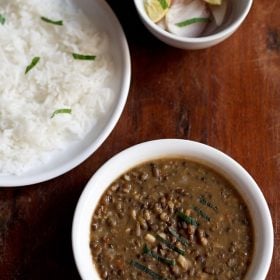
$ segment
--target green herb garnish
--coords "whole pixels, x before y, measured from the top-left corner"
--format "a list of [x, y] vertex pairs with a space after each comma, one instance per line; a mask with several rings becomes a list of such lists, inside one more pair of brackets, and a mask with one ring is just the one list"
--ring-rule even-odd
[[68, 108], [61, 108], [63, 109], [59, 109], [55, 110], [51, 116], [52, 119], [55, 115], [60, 114], [71, 114], [72, 110]]
[[168, 4], [166, 0], [158, 0], [163, 10], [167, 9], [168, 8]]
[[213, 205], [213, 203], [210, 203], [212, 202], [206, 200], [206, 199], [202, 194], [199, 199], [199, 202], [204, 205], [212, 209], [216, 212], [218, 211], [218, 210], [217, 206]]
[[192, 19], [188, 19], [184, 21], [176, 23], [176, 26], [180, 27], [184, 27], [195, 23], [207, 22], [211, 20], [208, 18], [190, 18]]
[[188, 224], [196, 226], [199, 226], [199, 224], [196, 219], [190, 216], [188, 216], [181, 212], [178, 212], [177, 215], [178, 217]]
[[74, 59], [83, 60], [95, 60], [96, 56], [92, 55], [86, 55], [74, 53], [72, 53], [72, 55]]
[[55, 25], [59, 25], [62, 26], [63, 25], [63, 21], [61, 20], [57, 20], [57, 21], [49, 19], [45, 17], [41, 17], [41, 20], [46, 21], [44, 22], [50, 23]]
[[187, 239], [179, 235], [176, 231], [176, 230], [170, 227], [169, 229], [168, 227], [168, 231], [179, 241], [183, 244], [187, 246], [189, 243]]
[[164, 244], [170, 249], [174, 251], [175, 251], [181, 255], [185, 255], [185, 251], [179, 248], [173, 244], [169, 241], [163, 238], [159, 235], [156, 235], [156, 237], [160, 242]]
[[41, 57], [34, 57], [31, 62], [26, 68], [25, 73], [26, 74], [34, 67], [35, 67], [38, 62], [39, 62], [40, 58]]
[[158, 261], [168, 265], [174, 266], [176, 264], [175, 260], [170, 259], [166, 258], [165, 258], [154, 252], [150, 249], [149, 249], [147, 245], [145, 244], [143, 249], [143, 253], [148, 255], [152, 257]]
[[200, 209], [198, 207], [194, 206], [193, 209], [197, 214], [203, 218], [208, 221], [210, 221], [210, 217], [204, 212]]
[[137, 261], [133, 260], [131, 260], [130, 264], [137, 269], [147, 274], [153, 278], [151, 279], [158, 280], [168, 280], [157, 273]]
[[4, 16], [0, 14], [0, 22], [3, 26], [5, 22], [5, 20], [6, 20]]

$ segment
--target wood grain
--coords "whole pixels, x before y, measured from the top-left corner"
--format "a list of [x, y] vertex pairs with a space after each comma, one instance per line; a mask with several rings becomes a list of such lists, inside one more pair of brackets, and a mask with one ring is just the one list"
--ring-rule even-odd
[[273, 259], [267, 280], [277, 280], [280, 267], [280, 193], [279, 189], [280, 175], [280, 12], [280, 4], [278, 0], [270, 1], [268, 6], [266, 1], [255, 1], [252, 10], [244, 23], [233, 36], [217, 46], [205, 50], [187, 51], [176, 49], [163, 44], [148, 33], [139, 20], [132, 1], [118, 1], [108, 0], [124, 28], [130, 47], [132, 63], [132, 82], [129, 97], [124, 111], [117, 125], [109, 137], [96, 153], [78, 167], [64, 175], [50, 181], [24, 188], [7, 189], [2, 188], [0, 192], [0, 278], [4, 280], [19, 279], [79, 279], [71, 251], [71, 223], [77, 201], [86, 183], [94, 172], [108, 159], [125, 148], [143, 141], [160, 138], [179, 138], [196, 140], [213, 146], [230, 155], [243, 165], [255, 179], [266, 197], [273, 219], [275, 235], [275, 245]]

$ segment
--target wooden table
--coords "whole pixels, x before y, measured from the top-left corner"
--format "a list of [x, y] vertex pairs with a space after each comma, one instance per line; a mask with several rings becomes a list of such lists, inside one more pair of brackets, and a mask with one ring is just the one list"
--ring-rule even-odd
[[64, 175], [47, 182], [23, 188], [1, 189], [0, 194], [0, 280], [21, 279], [79, 279], [73, 258], [71, 246], [71, 227], [73, 214], [78, 198], [91, 175], [108, 159], [118, 152], [134, 144], [148, 140], [162, 138], [179, 138], [195, 140], [214, 146], [231, 156], [244, 166], [255, 179], [264, 193], [270, 208], [274, 224], [275, 238], [274, 256], [267, 279], [272, 280], [279, 279], [280, 261], [280, 193], [279, 189], [280, 175], [280, 6], [279, 0], [263, 1], [255, 1], [252, 10], [241, 28], [231, 37], [219, 45], [209, 49], [197, 51], [186, 51], [173, 48], [165, 45], [150, 35], [140, 22], [132, 0], [120, 1], [107, 0], [121, 21], [126, 33], [130, 48], [132, 63], [132, 82], [129, 97], [124, 111], [117, 125], [109, 137], [96, 153], [78, 167]]

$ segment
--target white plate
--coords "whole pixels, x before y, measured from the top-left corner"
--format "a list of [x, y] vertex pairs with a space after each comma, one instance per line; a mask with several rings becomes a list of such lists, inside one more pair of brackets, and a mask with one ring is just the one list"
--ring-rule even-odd
[[81, 8], [88, 17], [93, 20], [98, 29], [107, 33], [110, 39], [113, 57], [116, 67], [116, 73], [114, 74], [113, 87], [117, 96], [111, 108], [107, 113], [83, 140], [68, 147], [63, 151], [57, 152], [51, 155], [50, 161], [21, 175], [0, 175], [0, 186], [4, 187], [29, 185], [45, 181], [56, 177], [74, 168], [85, 160], [104, 142], [115, 126], [123, 110], [127, 97], [129, 89], [131, 76], [131, 69], [130, 56], [126, 38], [120, 24], [108, 4], [103, 0], [74, 0], [77, 7]]

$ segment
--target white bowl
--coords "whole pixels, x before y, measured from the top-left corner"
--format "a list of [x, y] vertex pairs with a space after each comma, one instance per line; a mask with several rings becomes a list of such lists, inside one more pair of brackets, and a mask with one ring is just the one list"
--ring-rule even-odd
[[99, 30], [106, 32], [109, 36], [112, 48], [112, 55], [116, 68], [116, 72], [111, 82], [115, 92], [115, 99], [110, 109], [92, 130], [87, 134], [85, 138], [62, 151], [54, 152], [50, 157], [51, 159], [46, 163], [41, 164], [27, 172], [20, 175], [0, 175], [0, 186], [8, 187], [9, 186], [20, 186], [33, 184], [45, 181], [58, 176], [74, 168], [85, 160], [104, 142], [115, 126], [122, 112], [127, 99], [131, 77], [131, 66], [129, 50], [125, 35], [119, 22], [109, 6], [104, 0], [82, 0], [76, 1], [72, 0], [76, 6], [82, 10], [92, 20]]
[[144, 0], [134, 0], [135, 5], [138, 13], [142, 21], [147, 28], [152, 34], [165, 43], [174, 47], [185, 49], [201, 49], [210, 47], [215, 45], [221, 42], [227, 38], [234, 33], [244, 20], [249, 12], [252, 5], [253, 0], [229, 0], [230, 12], [224, 23], [217, 30], [217, 31], [210, 35], [193, 38], [187, 37], [181, 37], [170, 33], [166, 31], [161, 28], [150, 19], [145, 10], [144, 5]]
[[255, 245], [252, 263], [249, 269], [245, 279], [250, 280], [265, 280], [270, 265], [273, 251], [273, 227], [270, 212], [264, 197], [256, 183], [248, 173], [238, 163], [228, 156], [221, 152], [209, 146], [196, 142], [185, 140], [169, 139], [146, 142], [132, 147], [123, 151], [112, 158], [103, 165], [93, 176], [85, 188], [79, 200], [74, 217], [72, 231], [72, 243], [75, 260], [81, 277], [85, 280], [96, 279], [100, 279], [93, 263], [89, 246], [90, 240], [90, 226], [93, 213], [103, 193], [114, 180], [131, 168], [144, 162], [155, 159], [165, 157], [183, 157], [198, 161], [212, 168], [232, 182], [246, 203], [250, 212], [253, 222], [255, 241]]

